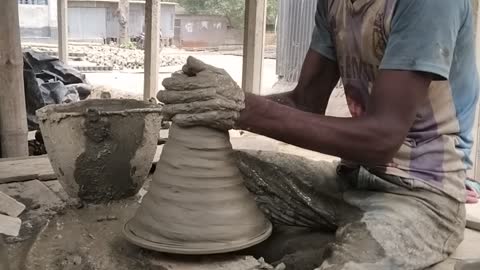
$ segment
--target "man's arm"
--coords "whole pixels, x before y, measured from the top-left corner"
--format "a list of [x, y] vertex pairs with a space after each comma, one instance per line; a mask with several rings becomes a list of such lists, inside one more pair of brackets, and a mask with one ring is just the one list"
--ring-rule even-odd
[[307, 53], [300, 75], [297, 87], [292, 91], [268, 96], [267, 98], [281, 104], [304, 111], [319, 114], [325, 114], [330, 96], [339, 79], [339, 72], [337, 63], [323, 56], [311, 48]]
[[384, 164], [390, 162], [402, 144], [415, 119], [416, 113], [419, 107], [426, 100], [429, 86], [432, 80], [432, 74], [409, 71], [381, 70], [376, 81], [370, 97], [368, 109], [365, 115], [357, 118], [341, 118], [324, 116], [303, 111], [280, 104], [259, 96], [248, 94], [246, 98], [246, 108], [242, 111], [238, 123], [239, 127], [244, 129], [304, 148], [366, 164]]

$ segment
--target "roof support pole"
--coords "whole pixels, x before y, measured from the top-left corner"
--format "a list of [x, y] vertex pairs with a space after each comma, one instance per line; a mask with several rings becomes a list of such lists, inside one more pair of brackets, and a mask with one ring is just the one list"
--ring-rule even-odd
[[23, 61], [21, 45], [18, 9], [18, 0], [3, 0], [0, 10], [0, 157], [6, 158], [11, 157], [28, 156], [28, 134], [23, 74]]
[[148, 100], [153, 97], [155, 97], [158, 90], [158, 75], [159, 67], [158, 63], [159, 49], [159, 32], [160, 10], [160, 0], [146, 0], [145, 11], [145, 25], [146, 29], [145, 38], [145, 43], [144, 50], [145, 48], [144, 79], [144, 100]]
[[242, 84], [242, 88], [247, 92], [256, 94], [260, 94], [261, 90], [265, 40], [266, 15], [267, 7], [267, 0], [245, 0], [246, 7], [245, 10], [245, 22], [244, 45], [243, 73]]

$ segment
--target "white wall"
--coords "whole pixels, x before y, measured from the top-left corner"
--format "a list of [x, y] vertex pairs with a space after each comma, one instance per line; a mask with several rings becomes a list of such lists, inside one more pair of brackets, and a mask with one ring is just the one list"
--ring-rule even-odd
[[57, 28], [57, 1], [59, 0], [49, 0], [49, 21], [49, 26], [52, 28]]
[[19, 4], [19, 19], [21, 28], [42, 28], [50, 26], [49, 11], [49, 5], [29, 5]]

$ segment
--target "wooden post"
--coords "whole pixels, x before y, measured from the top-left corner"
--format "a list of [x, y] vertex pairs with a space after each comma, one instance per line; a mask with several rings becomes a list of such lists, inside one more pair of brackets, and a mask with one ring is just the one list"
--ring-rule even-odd
[[[474, 143], [470, 157], [473, 163], [473, 168], [468, 172], [468, 176], [476, 179], [480, 179], [480, 168], [477, 167], [480, 166], [479, 157], [478, 140], [480, 139], [479, 132], [480, 122], [479, 113], [480, 103], [477, 108], [476, 116], [472, 133], [474, 139]], [[472, 0], [472, 4], [475, 21], [475, 28], [476, 50], [476, 56], [477, 70], [480, 66], [480, 53], [479, 49], [480, 45], [480, 37], [479, 33], [480, 27], [480, 20], [478, 20], [478, 15], [480, 11], [479, 0]]]
[[242, 87], [246, 92], [250, 92], [256, 94], [260, 94], [262, 82], [262, 75], [264, 55], [265, 36], [267, 1], [265, 0], [245, 0], [246, 7], [245, 14], [244, 52]]
[[155, 97], [158, 90], [158, 65], [159, 43], [159, 32], [160, 10], [160, 0], [147, 0], [145, 7], [145, 45], [144, 47], [145, 51], [144, 68], [144, 100], [148, 100], [153, 97]]
[[18, 0], [3, 0], [0, 10], [0, 145], [1, 157], [5, 158], [9, 157], [28, 156], [28, 134], [25, 99], [23, 75], [23, 61], [21, 45], [18, 9]]
[[57, 0], [57, 12], [58, 34], [58, 54], [59, 58], [63, 63], [68, 64], [68, 0]]

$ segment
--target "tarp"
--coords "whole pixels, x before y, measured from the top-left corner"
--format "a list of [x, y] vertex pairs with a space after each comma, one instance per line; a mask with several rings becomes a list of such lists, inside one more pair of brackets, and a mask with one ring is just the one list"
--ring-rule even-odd
[[30, 51], [25, 51], [23, 55], [24, 63], [24, 85], [26, 102], [28, 126], [29, 130], [39, 130], [38, 122], [35, 111], [47, 105], [54, 104], [59, 104], [75, 102], [87, 98], [91, 92], [91, 87], [87, 84], [85, 76], [77, 70], [61, 62], [59, 59], [46, 54]]

